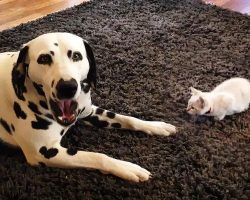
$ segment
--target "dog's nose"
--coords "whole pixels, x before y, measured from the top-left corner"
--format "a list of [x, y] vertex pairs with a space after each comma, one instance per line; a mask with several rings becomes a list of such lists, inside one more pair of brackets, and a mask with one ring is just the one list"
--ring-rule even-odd
[[73, 98], [77, 90], [78, 86], [78, 85], [75, 79], [72, 79], [68, 81], [64, 81], [63, 79], [60, 79], [57, 84], [56, 87], [57, 95], [58, 99], [68, 99]]

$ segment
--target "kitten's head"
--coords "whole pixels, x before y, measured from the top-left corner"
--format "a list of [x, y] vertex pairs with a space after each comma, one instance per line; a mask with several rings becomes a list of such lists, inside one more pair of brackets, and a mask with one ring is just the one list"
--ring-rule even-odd
[[187, 109], [186, 109], [189, 114], [194, 115], [200, 115], [205, 114], [208, 109], [208, 102], [206, 98], [205, 99], [204, 94], [203, 92], [192, 87], [190, 87], [192, 97], [189, 99]]

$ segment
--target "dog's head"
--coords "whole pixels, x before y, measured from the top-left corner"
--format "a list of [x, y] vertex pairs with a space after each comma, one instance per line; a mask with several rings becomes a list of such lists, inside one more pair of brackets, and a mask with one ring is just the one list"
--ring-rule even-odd
[[48, 103], [54, 117], [60, 124], [65, 125], [71, 124], [75, 121], [77, 113], [76, 114], [80, 95], [88, 93], [91, 87], [96, 87], [96, 67], [95, 60], [92, 49], [86, 41], [75, 35], [68, 33], [49, 33], [40, 36], [32, 40], [23, 46], [19, 53], [17, 61], [12, 72], [12, 80], [15, 92], [18, 98], [25, 101], [24, 92], [26, 92], [25, 81], [27, 79], [31, 80], [34, 84], [43, 89]]

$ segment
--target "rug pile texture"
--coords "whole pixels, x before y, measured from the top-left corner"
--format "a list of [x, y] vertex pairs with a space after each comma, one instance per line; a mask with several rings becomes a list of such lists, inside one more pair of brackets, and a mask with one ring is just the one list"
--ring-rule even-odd
[[148, 182], [138, 183], [127, 182], [111, 175], [104, 175], [99, 172], [82, 169], [62, 169], [42, 167], [32, 167], [27, 164], [21, 151], [14, 150], [1, 144], [0, 149], [0, 199], [71, 199], [129, 199], [161, 200], [170, 199], [236, 199], [248, 200], [250, 195], [250, 110], [227, 118], [220, 122], [207, 117], [194, 118], [188, 115], [185, 110], [189, 96], [189, 87], [193, 86], [206, 91], [210, 90], [217, 84], [229, 78], [238, 76], [250, 79], [250, 17], [204, 4], [195, 0], [97, 0], [90, 3], [83, 4], [0, 33], [0, 52], [18, 50], [22, 44], [43, 33], [60, 31], [74, 33], [88, 40], [93, 48], [97, 60], [98, 74], [97, 92], [92, 95], [93, 103], [105, 109], [147, 120], [158, 120], [172, 123], [178, 127], [178, 134], [169, 137], [149, 136], [143, 133], [124, 130], [111, 130], [86, 127], [79, 123], [69, 131], [62, 141], [63, 145], [77, 147], [82, 150], [99, 152], [138, 164], [152, 172], [153, 176]]

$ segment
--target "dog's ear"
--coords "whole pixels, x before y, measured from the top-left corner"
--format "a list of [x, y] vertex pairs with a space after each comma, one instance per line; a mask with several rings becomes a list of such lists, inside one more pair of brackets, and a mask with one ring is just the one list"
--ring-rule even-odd
[[12, 72], [12, 83], [16, 94], [19, 99], [24, 101], [25, 99], [23, 95], [24, 92], [27, 92], [25, 85], [24, 86], [26, 75], [27, 77], [28, 63], [26, 62], [27, 58], [29, 46], [24, 46], [20, 51], [18, 56], [17, 61], [14, 65]]
[[97, 80], [96, 75], [97, 77], [96, 68], [96, 63], [93, 51], [92, 50], [92, 49], [86, 40], [83, 40], [85, 46], [88, 62], [89, 60], [89, 71], [87, 77], [87, 79], [90, 84], [92, 88], [96, 88], [96, 84]]

